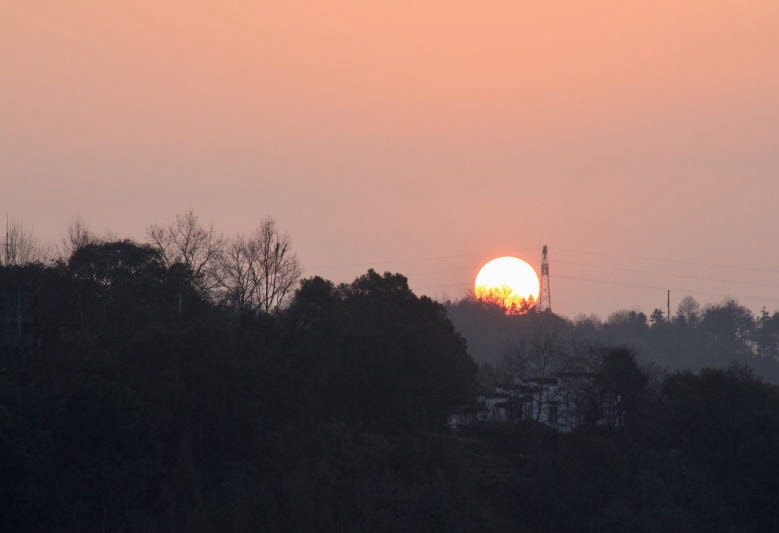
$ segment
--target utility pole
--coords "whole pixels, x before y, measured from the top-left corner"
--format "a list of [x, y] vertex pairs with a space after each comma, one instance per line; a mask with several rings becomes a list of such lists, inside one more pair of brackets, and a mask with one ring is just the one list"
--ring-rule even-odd
[[670, 304], [670, 290], [668, 290], [667, 293], [667, 320], [670, 324], [671, 321]]
[[4, 249], [4, 255], [0, 259], [0, 265], [4, 265], [9, 262], [10, 252], [9, 221], [9, 217], [7, 212], [6, 216], [5, 241], [3, 244]]
[[[24, 347], [22, 301], [22, 295], [21, 284], [17, 280], [15, 304], [15, 320], [16, 324], [18, 348], [21, 354]], [[1, 244], [4, 249], [0, 259], [0, 266], [9, 266], [11, 262], [11, 247], [9, 215], [7, 211], [6, 216], [5, 241]], [[9, 312], [12, 307], [12, 298], [10, 289], [6, 294]]]
[[551, 295], [549, 277], [549, 271], [548, 248], [545, 244], [542, 249], [541, 274], [541, 283], [538, 310], [540, 311], [547, 311], [551, 312]]

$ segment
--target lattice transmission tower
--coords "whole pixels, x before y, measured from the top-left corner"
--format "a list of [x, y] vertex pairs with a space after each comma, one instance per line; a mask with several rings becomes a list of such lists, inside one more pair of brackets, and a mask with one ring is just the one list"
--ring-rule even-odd
[[551, 295], [549, 277], [549, 271], [548, 248], [545, 244], [542, 249], [541, 274], [539, 305], [539, 311], [544, 312], [551, 312]]

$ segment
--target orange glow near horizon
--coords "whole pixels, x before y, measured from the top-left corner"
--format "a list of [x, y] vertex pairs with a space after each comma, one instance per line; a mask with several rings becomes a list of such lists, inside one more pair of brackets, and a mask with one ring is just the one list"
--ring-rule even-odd
[[539, 278], [532, 266], [519, 258], [508, 256], [493, 259], [486, 263], [480, 270], [475, 281], [475, 297], [481, 301], [497, 304], [505, 310], [506, 314], [522, 314], [535, 306], [538, 300], [540, 291], [540, 283]]
[[[190, 209], [227, 236], [245, 232], [270, 215], [289, 233], [308, 275], [349, 283], [360, 272], [350, 265], [371, 265], [378, 272], [404, 270], [413, 290], [445, 302], [473, 291], [476, 272], [490, 258], [531, 249], [530, 243], [551, 242], [572, 248], [554, 257], [555, 314], [607, 316], [616, 309], [666, 306], [666, 274], [685, 276], [685, 292], [715, 295], [741, 291], [720, 280], [723, 247], [734, 257], [751, 257], [768, 268], [741, 273], [751, 283], [775, 286], [779, 252], [771, 247], [779, 222], [775, 199], [779, 194], [779, 0], [726, 1], [590, 2], [395, 2], [389, 1], [195, 2], [182, 0], [122, 2], [8, 0], [2, 3], [0, 42], [0, 205], [11, 219], [33, 229], [37, 241], [57, 243], [77, 215], [95, 232], [145, 240], [147, 227]], [[739, 300], [753, 309], [773, 308], [770, 291], [744, 288]], [[592, 251], [619, 250], [622, 257], [605, 265], [589, 264]], [[533, 267], [541, 267], [535, 251], [526, 253]], [[662, 271], [659, 263], [641, 258], [671, 260]], [[468, 256], [471, 249], [495, 255]]]

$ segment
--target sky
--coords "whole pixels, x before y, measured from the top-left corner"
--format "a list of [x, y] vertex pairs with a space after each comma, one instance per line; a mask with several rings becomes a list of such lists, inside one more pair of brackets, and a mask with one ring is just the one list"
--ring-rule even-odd
[[43, 240], [58, 240], [77, 215], [95, 229], [142, 240], [148, 224], [163, 223], [190, 208], [227, 235], [250, 231], [267, 215], [290, 235], [306, 274], [345, 283], [369, 269], [405, 273], [414, 291], [440, 299], [464, 297], [481, 265], [495, 255], [518, 255], [539, 269], [541, 246], [549, 245], [552, 309], [566, 316], [664, 308], [669, 289], [672, 308], [687, 294], [706, 304], [732, 297], [755, 311], [779, 309], [779, 31], [779, 1], [538, 2], [476, 1], [419, 2], [350, 0], [263, 2], [3, 0], [0, 24], [0, 210], [29, 227]]

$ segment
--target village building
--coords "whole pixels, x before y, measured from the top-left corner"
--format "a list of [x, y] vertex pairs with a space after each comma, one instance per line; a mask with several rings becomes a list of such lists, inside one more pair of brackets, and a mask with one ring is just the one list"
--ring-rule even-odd
[[559, 431], [568, 432], [585, 423], [620, 425], [622, 421], [611, 416], [614, 412], [618, 412], [619, 397], [606, 395], [601, 395], [602, 404], [596, 413], [587, 410], [592, 404], [591, 400], [594, 389], [594, 374], [582, 372], [557, 372], [553, 376], [527, 378], [514, 383], [496, 385], [495, 389], [478, 397], [476, 409], [470, 412], [464, 411], [450, 415], [448, 423], [449, 427], [455, 429], [461, 426], [477, 423], [518, 423], [522, 421], [533, 420], [547, 425]]

